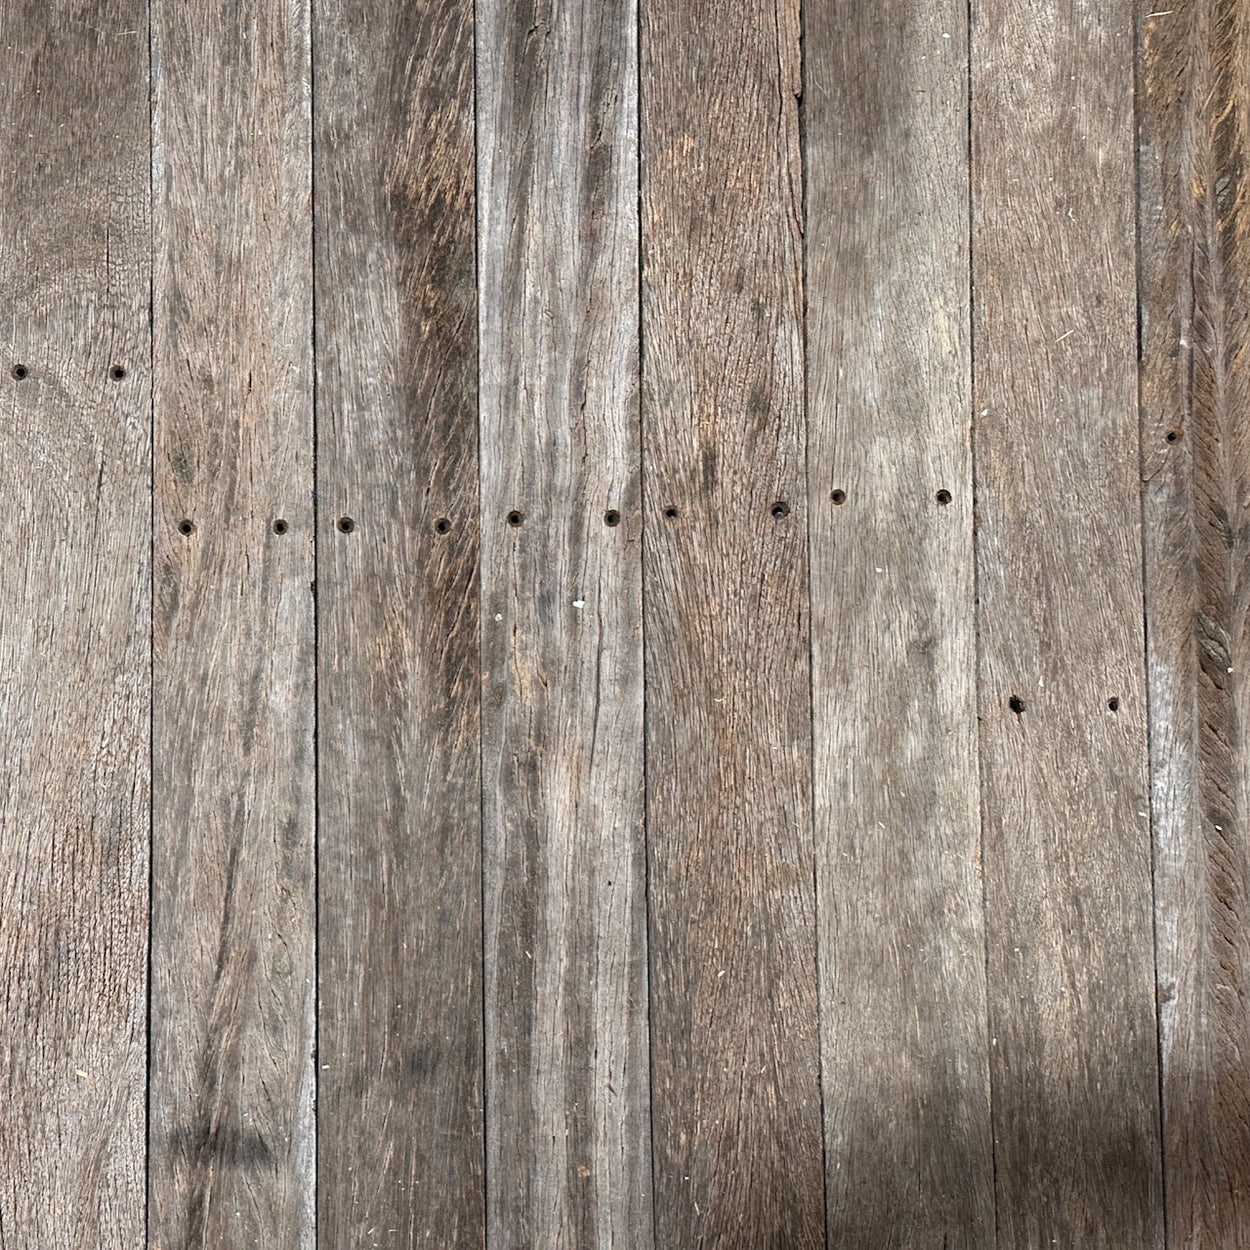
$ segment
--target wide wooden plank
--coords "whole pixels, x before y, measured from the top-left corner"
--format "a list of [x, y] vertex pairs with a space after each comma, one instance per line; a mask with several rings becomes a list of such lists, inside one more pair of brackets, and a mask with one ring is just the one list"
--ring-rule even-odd
[[805, 151], [807, 175], [807, 332], [815, 797], [822, 980], [822, 1022], [830, 1244], [880, 1247], [987, 1246], [993, 1243], [993, 1171], [990, 1132], [975, 676], [975, 627], [970, 406], [966, 4], [886, 2], [870, 6], [807, 5], [805, 13]]
[[1176, 1246], [1241, 1245], [1250, 1234], [1250, 1009], [1245, 994], [1250, 972], [1250, 682], [1250, 422], [1250, 214], [1241, 180], [1250, 152], [1245, 105], [1250, 95], [1250, 6], [1243, 0], [1199, 0], [1169, 9], [1147, 5], [1139, 15], [1142, 422], [1153, 794], [1165, 1170], [1169, 1240]]
[[8, 520], [7, 554], [0, 565], [0, 906], [0, 1245], [119, 1250], [142, 1244], [144, 1223], [146, 996], [149, 801], [150, 433], [148, 48], [146, 6], [133, 0], [103, 0], [86, 14], [79, 5], [7, 0], [0, 8], [5, 69], [0, 89], [0, 364], [5, 436], [0, 479]]
[[478, 8], [483, 620], [483, 746], [489, 1243], [502, 1246], [644, 1246], [651, 1243], [651, 1169], [648, 1083], [642, 673], [640, 456], [638, 423], [637, 18], [634, 0], [592, 0], [580, 5], [485, 0]]
[[972, 66], [974, 329], [980, 662], [989, 999], [999, 1246], [1162, 1244], [1143, 649], [1135, 332], [1133, 21], [1129, 3], [980, 0], [973, 6]]
[[326, 0], [315, 9], [319, 584], [320, 970], [319, 1073], [319, 1235], [326, 1246], [474, 1246], [484, 1240], [479, 724], [478, 513], [472, 4], [462, 0], [423, 4]]
[[309, 30], [306, 5], [268, 0], [238, 12], [230, 7], [156, 0], [152, 7], [154, 95], [155, 638], [150, 1224], [150, 1245], [306, 1247], [313, 1241], [314, 837], [314, 714]]
[[749, 2], [725, 7], [702, 0], [643, 0], [641, 30], [643, 416], [646, 540], [644, 566], [653, 1120], [657, 1241], [665, 1246], [821, 1246], [825, 1244], [814, 906], [802, 328], [799, 4]]

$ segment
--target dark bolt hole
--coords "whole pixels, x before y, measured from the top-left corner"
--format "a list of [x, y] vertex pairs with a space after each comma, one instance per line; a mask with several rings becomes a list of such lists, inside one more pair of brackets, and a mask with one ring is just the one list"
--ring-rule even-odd
[[276, 519], [273, 523], [272, 527], [275, 534], [282, 535], [288, 532], [288, 523], [283, 519]]
[[841, 489], [836, 489], [832, 491], [830, 498], [833, 503], [840, 506], [846, 502], [846, 492]]
[[1108, 701], [1108, 709], [1112, 712], [1118, 712], [1120, 705], [1120, 700], [1116, 697], [1111, 697]]
[[1009, 706], [1010, 710], [1018, 715], [1022, 713], [1025, 709], [1025, 701], [1018, 696], [1014, 695], [1009, 698]]
[[669, 519], [675, 519], [678, 515], [678, 509], [674, 506], [671, 505], [664, 508], [664, 516]]
[[435, 531], [440, 534], [445, 534], [449, 532], [451, 525], [450, 520], [444, 517], [437, 520], [434, 525]]
[[611, 527], [619, 526], [620, 520], [620, 513], [614, 509], [610, 509], [605, 513], [604, 518], [605, 524]]
[[524, 514], [518, 510], [512, 510], [507, 515], [506, 520], [509, 526], [518, 527], [522, 525], [524, 518]]
[[353, 531], [355, 527], [355, 521], [349, 516], [341, 516], [338, 521], [338, 529], [344, 533], [349, 533]]
[[184, 519], [178, 523], [178, 531], [185, 536], [190, 535], [194, 530], [194, 523], [189, 519]]
[[24, 380], [28, 375], [28, 370], [25, 365], [20, 363], [14, 365], [11, 370], [12, 376], [16, 380]]
[[117, 381], [124, 379], [127, 375], [127, 369], [123, 366], [118, 364], [111, 367], [109, 371], [109, 375], [112, 380]]
[[1166, 437], [1166, 441], [1170, 443], [1176, 443], [1181, 437], [1179, 430], [1173, 429], [1167, 432]]
[[772, 517], [776, 519], [784, 518], [790, 514], [790, 505], [784, 501], [777, 501], [772, 505], [771, 512]]
[[944, 488], [936, 492], [935, 498], [937, 503], [944, 506], [950, 504], [952, 500], [952, 496], [950, 492]]

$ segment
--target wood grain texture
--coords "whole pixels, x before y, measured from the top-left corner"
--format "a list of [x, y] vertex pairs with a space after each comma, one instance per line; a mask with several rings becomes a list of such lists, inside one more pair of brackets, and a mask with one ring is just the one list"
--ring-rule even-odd
[[973, 8], [972, 52], [974, 325], [981, 715], [991, 1057], [999, 1245], [1160, 1246], [1162, 1234], [1147, 791], [1135, 355], [1133, 24], [1128, 4], [1043, 3], [1025, 8], [1000, 0], [980, 0]]
[[994, 1232], [977, 746], [970, 408], [966, 5], [919, 6], [889, 1], [873, 6], [808, 5], [805, 10], [809, 472], [812, 596], [813, 716], [830, 1245], [867, 1247], [990, 1246]]
[[652, 1083], [657, 1239], [662, 1246], [814, 1247], [825, 1243], [814, 907], [802, 335], [799, 4], [717, 6], [697, 0], [644, 0], [641, 26], [642, 280], [648, 813], [650, 892]]
[[1164, 1150], [1169, 1242], [1176, 1246], [1235, 1246], [1250, 1240], [1250, 1013], [1245, 997], [1250, 971], [1250, 682], [1250, 423], [1250, 209], [1243, 174], [1250, 151], [1250, 6], [1242, 0], [1198, 0], [1163, 13], [1148, 5], [1139, 16], [1142, 435], [1156, 871], [1156, 918], [1164, 1112]]
[[308, 1247], [313, 1243], [314, 833], [314, 720], [309, 30], [306, 6], [270, 0], [236, 8], [158, 0], [152, 7], [154, 101], [155, 631], [150, 1244], [161, 1247], [224, 1246]]
[[[321, 1242], [334, 1246], [481, 1246], [484, 1234], [479, 726], [479, 630], [472, 4], [457, 0], [417, 4], [329, 0], [316, 6], [316, 173], [319, 555], [320, 915], [319, 1201]], [[336, 528], [345, 515], [355, 522], [350, 534]]]
[[[55, 1247], [122, 1250], [143, 1242], [149, 764], [150, 480], [148, 68], [146, 7], [130, 0], [106, 0], [85, 16], [75, 4], [9, 1], [0, 6], [0, 44], [6, 63], [0, 90], [0, 385], [5, 433], [0, 478], [8, 521], [6, 555], [0, 566], [0, 928], [0, 1248]], [[109, 378], [114, 365], [130, 370], [120, 383]]]
[[502, 1246], [631, 1247], [651, 1244], [651, 1174], [647, 1027], [638, 350], [637, 103], [636, 11], [632, 0], [585, 0], [577, 5], [489, 0], [478, 6], [483, 568], [483, 743], [489, 1244]]

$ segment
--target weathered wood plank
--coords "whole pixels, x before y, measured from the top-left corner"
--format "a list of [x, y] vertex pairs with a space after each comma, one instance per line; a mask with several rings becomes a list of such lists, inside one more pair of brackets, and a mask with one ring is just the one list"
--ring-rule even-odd
[[144, 1221], [147, 891], [149, 813], [150, 435], [148, 47], [146, 6], [133, 0], [106, 0], [85, 13], [76, 4], [9, 1], [0, 6], [0, 43], [6, 64], [0, 91], [0, 354], [5, 436], [0, 478], [8, 521], [7, 555], [0, 565], [0, 757], [4, 762], [0, 825], [0, 1245], [120, 1250], [142, 1244]]
[[1022, 7], [1007, 0], [979, 0], [973, 9], [972, 53], [974, 328], [980, 662], [989, 997], [999, 1245], [1160, 1245], [1162, 1237], [1143, 656], [1135, 350], [1133, 26], [1130, 4], [1043, 3]]
[[657, 1239], [662, 1246], [818, 1246], [825, 1239], [814, 906], [802, 335], [799, 5], [795, 2], [722, 6], [698, 0], [643, 0], [641, 25], [642, 279], [648, 817], [650, 892], [652, 1083]]
[[887, 0], [872, 6], [807, 5], [805, 12], [805, 120], [814, 757], [830, 1245], [989, 1247], [994, 1237], [977, 745], [970, 407], [966, 4], [923, 6]]
[[325, 1245], [474, 1246], [484, 1237], [479, 726], [479, 626], [473, 47], [473, 10], [465, 0], [420, 4], [327, 0], [316, 5], [316, 223], [318, 372], [320, 889], [319, 1230]]
[[483, 715], [489, 1242], [515, 1246], [645, 1246], [652, 1228], [647, 1026], [638, 356], [637, 109], [636, 9], [633, 0], [595, 0], [579, 5], [487, 0], [479, 6], [479, 100], [484, 688]]
[[1250, 152], [1250, 6], [1243, 0], [1197, 0], [1176, 7], [1145, 6], [1139, 16], [1141, 298], [1144, 502], [1156, 873], [1156, 917], [1164, 1113], [1164, 1151], [1169, 1241], [1176, 1246], [1241, 1245], [1250, 1229], [1250, 1008], [1245, 996], [1250, 970], [1250, 739], [1250, 619], [1250, 216], [1243, 177]]
[[268, 0], [245, 9], [155, 0], [152, 10], [154, 100], [155, 634], [150, 1245], [308, 1247], [313, 1242], [314, 715], [309, 31], [306, 5]]

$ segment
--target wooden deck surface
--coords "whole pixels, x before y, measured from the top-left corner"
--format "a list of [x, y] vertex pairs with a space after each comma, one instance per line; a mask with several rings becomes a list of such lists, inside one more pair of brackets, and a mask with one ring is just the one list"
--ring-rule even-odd
[[1250, 1248], [1250, 0], [851, 0], [92, 0], [0, 0], [0, 494], [9, 526], [0, 581], [0, 1250], [387, 1247], [940, 1250]]

